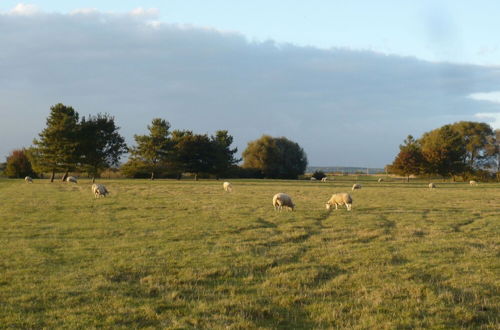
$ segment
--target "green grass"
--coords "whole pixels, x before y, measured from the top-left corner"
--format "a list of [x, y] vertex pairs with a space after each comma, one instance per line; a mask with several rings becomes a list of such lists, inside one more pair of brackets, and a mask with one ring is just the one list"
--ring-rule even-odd
[[[474, 187], [463, 184], [440, 184], [431, 192], [425, 183], [364, 182], [363, 189], [353, 193], [353, 211], [340, 210], [327, 213], [323, 206], [333, 192], [349, 191], [353, 181], [316, 182], [259, 180], [233, 180], [234, 193], [223, 193], [221, 181], [164, 181], [126, 180], [102, 181], [111, 193], [108, 197], [94, 200], [89, 181], [82, 180], [77, 185], [37, 180], [32, 185], [20, 180], [0, 180], [0, 328], [81, 328], [98, 327], [139, 328], [378, 328], [475, 328], [498, 329], [500, 310], [500, 184], [484, 184]], [[298, 206], [295, 212], [274, 212], [271, 200], [276, 192], [287, 192]]]

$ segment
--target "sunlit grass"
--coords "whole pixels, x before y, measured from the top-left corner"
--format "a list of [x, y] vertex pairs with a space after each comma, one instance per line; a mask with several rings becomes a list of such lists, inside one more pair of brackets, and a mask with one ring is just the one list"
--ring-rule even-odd
[[[221, 181], [128, 180], [102, 181], [111, 193], [107, 198], [93, 199], [90, 181], [80, 181], [77, 185], [37, 180], [32, 185], [20, 180], [0, 180], [0, 325], [4, 327], [41, 328], [129, 327], [178, 328], [464, 328], [499, 328], [500, 260], [499, 256], [500, 184], [484, 184], [474, 187], [463, 184], [440, 184], [431, 192], [426, 183], [364, 182], [363, 189], [353, 192], [353, 212], [342, 209], [327, 213], [323, 206], [332, 193], [350, 191], [353, 181], [316, 182], [257, 180], [233, 180], [234, 193], [224, 193]], [[298, 207], [295, 212], [274, 212], [271, 200], [276, 192], [289, 193]]]

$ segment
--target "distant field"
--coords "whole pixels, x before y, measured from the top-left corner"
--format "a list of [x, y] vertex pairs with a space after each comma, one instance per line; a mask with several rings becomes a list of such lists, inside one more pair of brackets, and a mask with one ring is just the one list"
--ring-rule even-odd
[[[0, 180], [0, 328], [73, 328], [106, 327], [139, 328], [359, 328], [367, 329], [400, 328], [500, 328], [500, 184], [484, 184], [474, 187], [461, 183], [437, 183], [438, 189], [430, 192], [426, 183], [363, 182], [363, 190], [353, 192], [353, 211], [340, 210], [327, 213], [323, 205], [333, 192], [349, 191], [354, 181], [343, 180], [324, 183], [301, 181], [233, 180], [234, 193], [223, 193], [222, 181], [128, 180], [102, 180], [112, 194], [106, 198], [94, 200], [90, 181], [84, 180], [75, 185], [36, 179], [33, 185], [20, 180]], [[287, 192], [298, 206], [295, 212], [274, 212], [271, 203], [273, 193]]]

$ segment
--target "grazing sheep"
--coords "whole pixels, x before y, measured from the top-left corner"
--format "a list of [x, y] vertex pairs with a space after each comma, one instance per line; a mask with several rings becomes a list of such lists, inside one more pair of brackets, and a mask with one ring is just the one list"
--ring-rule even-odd
[[26, 176], [25, 178], [25, 182], [28, 183], [33, 183], [33, 180], [30, 176]]
[[273, 205], [275, 210], [279, 210], [280, 211], [285, 207], [291, 209], [293, 212], [295, 205], [290, 196], [284, 193], [279, 193], [274, 195], [273, 200]]
[[473, 180], [470, 180], [469, 183], [471, 186], [476, 186], [477, 185], [477, 181]]
[[360, 184], [354, 184], [352, 187], [352, 191], [357, 190], [362, 188], [362, 185]]
[[433, 183], [429, 183], [428, 187], [430, 188], [428, 189], [432, 189], [436, 188], [436, 185]]
[[68, 176], [66, 179], [67, 182], [77, 183], [77, 178], [72, 176]]
[[331, 211], [331, 207], [334, 206], [337, 211], [338, 207], [339, 206], [346, 205], [347, 210], [350, 211], [352, 207], [352, 197], [347, 193], [336, 193], [338, 194], [333, 194], [330, 199], [326, 202], [326, 209]]
[[321, 180], [321, 182], [327, 182], [328, 178], [327, 177], [323, 177]]
[[383, 178], [379, 178], [378, 181], [379, 183], [384, 181], [384, 179]]
[[93, 184], [91, 189], [94, 194], [95, 198], [102, 197], [100, 196], [104, 197], [109, 193], [104, 185], [100, 184]]
[[314, 177], [311, 177], [310, 179], [311, 181], [315, 181], [318, 180]]
[[232, 184], [229, 182], [225, 182], [224, 181], [223, 186], [224, 191], [228, 192], [232, 192]]

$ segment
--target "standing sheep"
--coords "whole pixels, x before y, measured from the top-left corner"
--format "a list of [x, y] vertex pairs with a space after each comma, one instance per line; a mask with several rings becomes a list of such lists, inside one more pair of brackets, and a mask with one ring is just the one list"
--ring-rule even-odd
[[322, 178], [321, 181], [322, 182], [327, 182], [328, 178], [326, 176]]
[[104, 197], [109, 193], [104, 185], [100, 184], [93, 184], [91, 189], [94, 194], [95, 198]]
[[345, 205], [348, 211], [351, 211], [352, 207], [352, 203], [353, 201], [351, 196], [347, 193], [336, 193], [338, 194], [333, 194], [330, 199], [326, 202], [326, 209], [331, 211], [331, 207], [334, 206], [337, 211], [339, 205], [340, 206]]
[[68, 176], [66, 179], [67, 182], [77, 183], [77, 178], [72, 176]]
[[384, 181], [384, 179], [383, 178], [379, 178], [378, 181], [380, 183]]
[[229, 182], [225, 182], [224, 181], [223, 186], [224, 191], [228, 192], [232, 192], [232, 184]]
[[26, 176], [25, 178], [25, 182], [28, 183], [33, 183], [33, 180], [30, 176]]
[[477, 181], [473, 180], [470, 180], [469, 183], [471, 186], [476, 186], [477, 185]]
[[310, 179], [311, 181], [315, 181], [318, 180], [314, 177], [311, 177]]
[[436, 188], [436, 185], [433, 183], [429, 183], [428, 187], [430, 188], [428, 189], [432, 189]]
[[362, 185], [360, 184], [354, 184], [352, 187], [352, 191], [361, 189], [362, 187]]
[[273, 200], [273, 205], [275, 210], [279, 210], [280, 211], [285, 207], [291, 209], [293, 212], [295, 205], [290, 196], [284, 193], [279, 193], [274, 195]]

